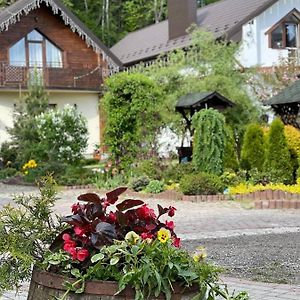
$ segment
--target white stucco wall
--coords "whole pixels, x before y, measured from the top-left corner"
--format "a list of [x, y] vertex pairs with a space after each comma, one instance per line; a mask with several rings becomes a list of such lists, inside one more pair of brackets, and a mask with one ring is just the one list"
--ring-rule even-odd
[[259, 66], [266, 67], [278, 64], [281, 58], [286, 58], [288, 55], [288, 50], [284, 49], [281, 50], [269, 48], [268, 35], [265, 35], [266, 31], [286, 15], [293, 9], [295, 8], [300, 11], [300, 0], [279, 0], [279, 1], [248, 23], [243, 26], [242, 42], [240, 56], [239, 54], [239, 59], [244, 67]]
[[[86, 152], [87, 156], [88, 155], [92, 154], [96, 144], [100, 144], [100, 133], [99, 110], [98, 106], [99, 98], [98, 93], [94, 92], [70, 91], [49, 91], [49, 104], [56, 104], [58, 108], [63, 108], [67, 104], [73, 105], [76, 104], [78, 111], [86, 118], [87, 122], [88, 129], [89, 135], [88, 146]], [[13, 118], [14, 104], [18, 102], [20, 95], [18, 91], [12, 91], [8, 92], [0, 91], [0, 144], [9, 139], [9, 135], [7, 133], [6, 128], [12, 126], [13, 122]]]

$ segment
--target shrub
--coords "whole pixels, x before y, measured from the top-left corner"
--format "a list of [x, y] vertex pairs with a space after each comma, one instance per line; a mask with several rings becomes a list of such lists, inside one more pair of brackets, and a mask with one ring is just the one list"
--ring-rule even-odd
[[164, 167], [160, 161], [156, 158], [152, 158], [150, 159], [141, 161], [135, 169], [134, 171], [137, 175], [142, 176], [146, 176], [150, 178], [151, 179], [159, 180], [162, 178]]
[[93, 183], [96, 176], [91, 169], [85, 168], [80, 167], [82, 166], [67, 166], [64, 172], [59, 176], [58, 176], [56, 180], [58, 184], [67, 186], [70, 185], [84, 185]]
[[255, 124], [248, 125], [244, 136], [242, 148], [241, 153], [241, 164], [242, 168], [246, 170], [256, 169], [262, 172], [265, 159], [265, 143], [263, 130], [259, 124]]
[[8, 167], [10, 168], [5, 168], [1, 170], [0, 171], [0, 180], [8, 178], [14, 176], [17, 172], [17, 170], [13, 168]]
[[112, 77], [106, 81], [107, 91], [103, 99], [104, 108], [107, 114], [107, 118], [104, 141], [114, 163], [119, 170], [126, 170], [137, 159], [147, 157], [151, 151], [163, 122], [160, 113], [160, 103], [162, 98], [160, 86], [145, 75], [137, 74], [120, 73]]
[[174, 165], [170, 165], [164, 173], [164, 178], [166, 182], [172, 181], [173, 182], [179, 183], [179, 182], [184, 175], [189, 174], [195, 173], [195, 169], [193, 164], [189, 162], [187, 163], [182, 163]]
[[125, 176], [121, 174], [117, 174], [113, 175], [105, 172], [105, 173], [100, 174], [102, 173], [97, 174], [94, 180], [94, 185], [99, 189], [103, 189], [107, 190], [108, 189], [112, 189], [121, 186], [127, 185], [128, 181], [128, 180]]
[[159, 193], [163, 191], [164, 191], [164, 183], [162, 181], [156, 180], [151, 180], [147, 186], [145, 190], [148, 193], [158, 194]]
[[290, 149], [291, 149], [296, 153], [299, 158], [300, 156], [300, 130], [290, 125], [286, 125], [284, 128], [284, 132], [286, 137], [287, 143]]
[[209, 195], [213, 195], [224, 191], [224, 185], [218, 177], [214, 175], [205, 173], [198, 173], [200, 174], [195, 174], [187, 175], [183, 176], [183, 177], [180, 182], [180, 188], [182, 192], [186, 195], [202, 195], [200, 194]]
[[17, 164], [15, 164], [17, 156], [17, 150], [15, 146], [10, 142], [5, 142], [1, 144], [0, 153], [0, 157], [2, 160], [4, 166], [14, 166]]
[[222, 183], [223, 183], [225, 187], [234, 186], [238, 185], [239, 184], [244, 181], [244, 178], [233, 172], [227, 172], [229, 171], [225, 172], [220, 176], [220, 179]]
[[145, 176], [143, 176], [136, 178], [132, 178], [129, 185], [134, 191], [138, 192], [143, 190], [148, 185], [150, 181], [149, 177]]
[[265, 172], [272, 174], [273, 182], [290, 183], [292, 182], [293, 174], [291, 158], [286, 139], [284, 133], [284, 125], [280, 119], [277, 118], [272, 122], [268, 136], [266, 152], [266, 159], [264, 167]]
[[66, 105], [64, 109], [60, 110], [51, 110], [36, 117], [36, 122], [38, 130], [38, 135], [40, 139], [40, 143], [43, 145], [47, 152], [48, 160], [52, 161], [56, 160], [62, 162], [74, 163], [79, 161], [82, 157], [83, 152], [87, 145], [87, 130], [86, 121], [78, 111], [73, 107]]
[[202, 110], [193, 116], [193, 126], [195, 129], [193, 151], [193, 162], [195, 165], [196, 170], [208, 173], [219, 175], [223, 173], [224, 164], [223, 160], [224, 158], [225, 148], [227, 140], [226, 136], [227, 136], [225, 128], [225, 118], [222, 114], [217, 111], [213, 109], [209, 109], [205, 110]]

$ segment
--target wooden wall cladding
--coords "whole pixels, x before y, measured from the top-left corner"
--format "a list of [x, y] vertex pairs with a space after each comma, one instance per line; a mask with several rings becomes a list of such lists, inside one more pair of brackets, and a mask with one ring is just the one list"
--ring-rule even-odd
[[[84, 76], [99, 67], [99, 61], [101, 67], [106, 68], [106, 64], [99, 55], [94, 52], [92, 48], [87, 46], [85, 42], [78, 34], [73, 32], [70, 27], [65, 25], [63, 21], [59, 15], [54, 15], [51, 9], [42, 4], [41, 7], [31, 12], [27, 15], [22, 16], [19, 22], [10, 26], [8, 30], [0, 33], [0, 62], [8, 65], [9, 57], [9, 48], [33, 30], [36, 29], [63, 51], [63, 69], [53, 68], [46, 68], [45, 72], [45, 85], [48, 87], [69, 87], [75, 87], [77, 88], [99, 90], [102, 83], [102, 75], [101, 68], [87, 76]], [[74, 77], [81, 77], [80, 79], [74, 80]]]

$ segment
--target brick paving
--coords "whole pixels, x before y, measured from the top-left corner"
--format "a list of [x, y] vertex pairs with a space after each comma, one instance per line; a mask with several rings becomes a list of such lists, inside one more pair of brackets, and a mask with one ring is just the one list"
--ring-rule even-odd
[[[150, 199], [146, 201], [155, 209], [157, 202], [164, 206], [175, 206], [178, 210], [174, 219], [176, 226], [176, 231], [179, 236], [186, 240], [209, 238], [213, 237], [217, 238], [241, 235], [257, 235], [269, 233], [300, 232], [300, 214], [299, 210], [260, 210], [250, 209], [251, 205], [247, 202], [241, 203], [230, 201], [224, 202], [194, 203], [178, 201], [168, 201]], [[300, 300], [300, 286], [292, 286], [288, 285], [253, 282], [241, 279], [225, 278], [225, 282], [230, 286], [230, 289], [249, 291], [252, 300]], [[67, 190], [59, 193], [59, 199], [55, 207], [55, 211], [60, 214], [69, 214], [71, 205], [75, 202], [78, 195], [88, 190]], [[23, 187], [5, 186], [0, 183], [0, 206], [10, 201], [12, 193], [25, 193], [36, 192], [37, 188], [27, 187]], [[22, 300], [26, 300], [26, 285], [18, 296], [13, 293], [7, 293], [0, 298], [4, 300], [12, 300], [10, 299]]]

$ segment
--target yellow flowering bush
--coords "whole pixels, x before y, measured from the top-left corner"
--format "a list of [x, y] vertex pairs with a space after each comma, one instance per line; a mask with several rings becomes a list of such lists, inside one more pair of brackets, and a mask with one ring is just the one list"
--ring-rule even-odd
[[32, 159], [30, 160], [22, 166], [22, 171], [23, 169], [24, 174], [28, 174], [30, 169], [34, 169], [37, 168], [38, 165], [35, 160]]
[[300, 181], [298, 178], [297, 184], [293, 185], [286, 185], [281, 183], [275, 184], [269, 183], [271, 184], [263, 185], [261, 184], [253, 185], [245, 183], [242, 183], [236, 186], [233, 186], [229, 187], [229, 194], [246, 194], [255, 192], [259, 191], [270, 190], [279, 190], [285, 192], [300, 194]]

